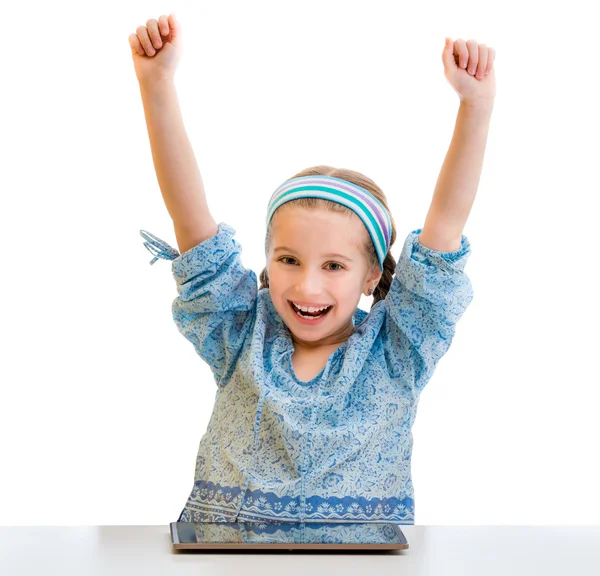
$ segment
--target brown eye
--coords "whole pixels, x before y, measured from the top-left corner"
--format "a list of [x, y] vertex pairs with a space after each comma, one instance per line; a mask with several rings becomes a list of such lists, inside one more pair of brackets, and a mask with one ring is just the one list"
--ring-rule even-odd
[[333, 271], [337, 271], [343, 269], [343, 265], [342, 267], [340, 264], [333, 262], [329, 264], [331, 264], [331, 265], [335, 266], [339, 266], [341, 267], [337, 270], [333, 270]]
[[289, 257], [283, 257], [279, 260], [281, 261], [288, 260], [294, 260], [293, 258]]

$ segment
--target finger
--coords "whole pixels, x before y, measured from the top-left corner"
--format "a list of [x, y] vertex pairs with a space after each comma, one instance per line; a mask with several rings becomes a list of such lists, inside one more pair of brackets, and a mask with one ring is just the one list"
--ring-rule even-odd
[[469, 58], [469, 53], [465, 41], [461, 39], [457, 39], [454, 44], [454, 53], [458, 55], [458, 62], [460, 68], [466, 69]]
[[145, 55], [145, 52], [136, 34], [131, 34], [129, 37], [129, 42], [131, 47], [140, 55]]
[[155, 50], [153, 46], [148, 35], [148, 29], [144, 26], [139, 26], [136, 30], [137, 36], [144, 50], [147, 55], [152, 56], [155, 54]]
[[146, 24], [146, 28], [148, 29], [148, 33], [154, 47], [154, 48], [159, 49], [162, 47], [162, 41], [158, 27], [158, 23], [156, 19], [149, 19]]
[[175, 13], [171, 13], [167, 18], [169, 23], [171, 38], [173, 40], [182, 36], [182, 29], [179, 22], [176, 17]]
[[476, 72], [477, 79], [481, 79], [485, 76], [485, 72], [487, 64], [488, 54], [488, 47], [484, 44], [479, 44], [479, 60]]
[[168, 17], [168, 15], [161, 15], [158, 20], [159, 24], [159, 30], [161, 34], [161, 35], [165, 37], [169, 35], [170, 31]]
[[451, 38], [447, 37], [446, 36], [445, 41], [444, 48], [442, 52], [442, 61], [445, 69], [449, 67], [453, 70], [457, 69], [456, 68], [456, 62], [454, 58], [453, 51], [454, 44]]
[[469, 52], [469, 62], [467, 72], [474, 76], [478, 65], [479, 56], [478, 51], [478, 43], [472, 39], [465, 42]]
[[491, 70], [493, 66], [495, 58], [495, 50], [493, 47], [489, 47], [488, 50], [488, 56], [487, 61], [486, 70], [485, 74], [487, 75]]

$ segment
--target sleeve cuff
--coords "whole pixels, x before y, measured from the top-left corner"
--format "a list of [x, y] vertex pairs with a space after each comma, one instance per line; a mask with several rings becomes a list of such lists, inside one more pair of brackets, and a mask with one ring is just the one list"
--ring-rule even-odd
[[456, 270], [462, 271], [471, 252], [471, 244], [467, 236], [461, 235], [461, 245], [457, 250], [448, 252], [437, 251], [423, 245], [419, 240], [418, 236], [422, 231], [422, 227], [410, 232], [405, 241], [400, 259], [408, 256], [412, 259], [430, 265], [434, 265], [447, 271]]
[[227, 260], [233, 252], [241, 252], [241, 246], [234, 237], [236, 230], [225, 222], [219, 222], [218, 227], [218, 233], [212, 236], [181, 254], [172, 261], [172, 273], [178, 284], [184, 283], [190, 276], [198, 276], [200, 272], [204, 274], [215, 274]]
[[144, 245], [155, 257], [149, 262], [152, 266], [159, 258], [172, 261], [172, 272], [175, 277], [184, 281], [191, 267], [198, 268], [198, 264], [207, 261], [214, 262], [216, 256], [223, 260], [235, 249], [241, 251], [241, 247], [234, 238], [236, 230], [225, 222], [220, 222], [218, 226], [218, 233], [191, 248], [182, 254], [163, 240], [145, 230], [140, 230], [140, 234], [145, 240]]

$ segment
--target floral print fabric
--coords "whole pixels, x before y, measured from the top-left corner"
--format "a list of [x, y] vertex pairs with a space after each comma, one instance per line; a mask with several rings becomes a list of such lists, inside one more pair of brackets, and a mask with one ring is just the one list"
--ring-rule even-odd
[[423, 246], [417, 238], [422, 229], [411, 231], [405, 240], [389, 293], [367, 312], [357, 308], [353, 317], [356, 332], [330, 356], [324, 369], [309, 383], [297, 379], [290, 359], [294, 350], [290, 332], [273, 306], [268, 287], [259, 291], [256, 273], [242, 266], [241, 249], [231, 225], [221, 222], [216, 235], [181, 254], [153, 235], [158, 257], [170, 260], [178, 294], [171, 306], [176, 327], [211, 369], [216, 386], [215, 404], [207, 429], [199, 444], [193, 486], [178, 522], [257, 522], [278, 520], [299, 522], [392, 522], [398, 524], [414, 524], [414, 495], [411, 477], [412, 431], [420, 394], [430, 379], [440, 358], [449, 350], [457, 324], [473, 297], [471, 282], [463, 270], [472, 248], [463, 234], [459, 250], [442, 253]]

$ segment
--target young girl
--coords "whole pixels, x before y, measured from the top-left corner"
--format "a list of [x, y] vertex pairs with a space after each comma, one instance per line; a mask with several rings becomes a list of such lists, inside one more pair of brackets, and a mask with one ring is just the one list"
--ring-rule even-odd
[[[212, 370], [217, 388], [213, 413], [198, 450], [193, 488], [177, 521], [190, 522], [279, 521], [383, 522], [414, 525], [414, 496], [411, 475], [412, 429], [420, 394], [452, 342], [456, 326], [474, 295], [464, 268], [471, 250], [462, 230], [475, 195], [495, 89], [491, 69], [493, 50], [468, 42], [447, 40], [443, 55], [446, 76], [462, 98], [456, 131], [424, 226], [407, 234], [397, 264], [390, 251], [397, 235], [384, 193], [370, 178], [351, 170], [317, 166], [299, 172], [274, 190], [267, 207], [265, 248], [266, 266], [259, 276], [243, 266], [234, 228], [223, 222], [216, 224], [207, 207], [202, 182], [183, 127], [172, 79], [180, 53], [182, 30], [172, 14], [148, 22], [129, 37], [140, 87], [156, 171], [167, 209], [173, 220], [179, 251], [143, 229], [144, 245], [158, 258], [170, 260], [178, 294], [171, 307], [177, 327]], [[369, 312], [357, 308], [361, 293], [375, 298]]]

